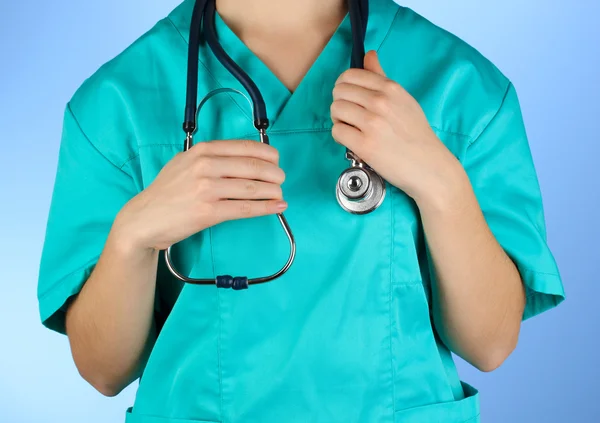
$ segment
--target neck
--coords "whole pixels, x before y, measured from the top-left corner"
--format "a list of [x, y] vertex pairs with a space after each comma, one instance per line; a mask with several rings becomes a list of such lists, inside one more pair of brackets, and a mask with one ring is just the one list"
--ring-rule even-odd
[[219, 14], [228, 25], [237, 32], [242, 33], [248, 30], [254, 31], [258, 30], [267, 32], [284, 29], [291, 31], [316, 28], [335, 25], [341, 21], [347, 12], [347, 0], [216, 0], [216, 7]]

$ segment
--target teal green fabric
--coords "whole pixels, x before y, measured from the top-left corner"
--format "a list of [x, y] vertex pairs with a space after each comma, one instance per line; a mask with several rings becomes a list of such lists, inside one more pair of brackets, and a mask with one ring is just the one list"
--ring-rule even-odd
[[[278, 148], [287, 178], [282, 188], [290, 208], [285, 212], [297, 241], [297, 258], [289, 272], [276, 281], [241, 291], [219, 290], [212, 286], [180, 285], [166, 272], [161, 258], [157, 288], [156, 318], [161, 330], [145, 368], [133, 407], [123, 417], [129, 423], [188, 423], [195, 422], [260, 423], [340, 422], [473, 423], [479, 421], [478, 392], [459, 379], [451, 354], [438, 337], [431, 320], [431, 293], [435, 284], [418, 210], [413, 200], [397, 188], [388, 186], [388, 196], [378, 210], [365, 216], [348, 215], [336, 203], [334, 187], [339, 175], [347, 166], [343, 147], [332, 140], [329, 111], [334, 81], [349, 66], [351, 45], [350, 21], [346, 17], [295, 92], [291, 93], [217, 16], [217, 33], [226, 51], [252, 77], [264, 95], [271, 124], [269, 131], [272, 145]], [[149, 185], [167, 162], [182, 149], [188, 29], [193, 1], [187, 0], [162, 21], [85, 81], [69, 102], [66, 112], [57, 174], [41, 262], [38, 294], [41, 320], [48, 328], [63, 333], [65, 308], [93, 270], [117, 212], [132, 197]], [[392, 0], [371, 0], [366, 50], [378, 50], [384, 71], [418, 99], [438, 137], [465, 166], [490, 228], [519, 269], [528, 294], [524, 320], [555, 306], [565, 297], [557, 265], [547, 245], [540, 191], [515, 90], [508, 79], [473, 48]], [[193, 277], [213, 277], [218, 274], [258, 276], [274, 272], [287, 260], [288, 243], [275, 217], [225, 222], [191, 237], [172, 248], [178, 269]], [[240, 96], [220, 95], [210, 100], [200, 115], [196, 140], [256, 138], [248, 105]], [[218, 87], [242, 88], [203, 45], [200, 52], [199, 97]]]

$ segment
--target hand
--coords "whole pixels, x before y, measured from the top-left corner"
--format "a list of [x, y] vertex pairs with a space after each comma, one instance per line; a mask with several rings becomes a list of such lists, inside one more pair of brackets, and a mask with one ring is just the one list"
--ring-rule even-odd
[[337, 142], [349, 148], [390, 183], [399, 188], [415, 199], [432, 197], [439, 186], [447, 185], [454, 175], [458, 161], [436, 136], [429, 124], [424, 113], [416, 100], [397, 83], [387, 78], [374, 51], [370, 51], [365, 55], [364, 69], [351, 69], [343, 73], [338, 79], [333, 90], [333, 102], [331, 108], [331, 117], [333, 122], [332, 135]]
[[225, 221], [281, 213], [288, 207], [282, 199], [281, 185], [286, 175], [278, 165], [279, 157], [277, 150], [271, 146], [250, 140], [228, 140], [197, 143], [187, 151], [179, 153], [165, 165], [152, 183], [127, 203], [120, 212], [115, 222], [119, 231], [125, 232], [128, 239], [134, 238], [135, 247], [162, 250], [204, 229]]

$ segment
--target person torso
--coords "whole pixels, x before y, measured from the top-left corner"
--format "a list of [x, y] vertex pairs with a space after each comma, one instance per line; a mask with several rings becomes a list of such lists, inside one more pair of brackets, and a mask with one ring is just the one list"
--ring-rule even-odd
[[[441, 343], [431, 322], [431, 270], [417, 206], [404, 192], [388, 184], [385, 202], [375, 211], [362, 217], [342, 211], [335, 198], [336, 179], [348, 165], [344, 147], [333, 141], [329, 113], [333, 83], [349, 64], [351, 45], [349, 22], [346, 18], [293, 93], [218, 19], [217, 26], [223, 47], [256, 82], [265, 98], [270, 121], [270, 143], [280, 151], [280, 165], [287, 175], [282, 189], [289, 206], [285, 213], [297, 242], [297, 254], [293, 265], [283, 278], [242, 291], [224, 290], [211, 286], [183, 285], [166, 276], [158, 281], [158, 301], [168, 313], [142, 376], [131, 417], [136, 422], [374, 422], [475, 421], [479, 413], [474, 391], [460, 381], [448, 349]], [[477, 111], [463, 107], [470, 91], [494, 90], [494, 76], [477, 84], [487, 86], [469, 88], [478, 67], [468, 61], [452, 60], [456, 41], [406, 9], [386, 0], [373, 0], [365, 49], [378, 49], [384, 70], [419, 100], [441, 141], [460, 159], [468, 143], [468, 133], [495, 104], [483, 105]], [[132, 66], [137, 54], [158, 56], [127, 79], [127, 88], [112, 99], [130, 105], [119, 129], [129, 135], [126, 141], [131, 159], [126, 163], [140, 190], [150, 185], [163, 166], [183, 148], [182, 128], [189, 21], [193, 1], [187, 0], [160, 24], [160, 42], [143, 41], [131, 47], [127, 60], [109, 66]], [[286, 260], [290, 248], [275, 216], [225, 222], [194, 235], [172, 247], [178, 269], [194, 278], [226, 274], [254, 277], [274, 273]], [[222, 94], [212, 98], [200, 112], [196, 142], [218, 139], [257, 139], [247, 101], [239, 95]], [[203, 45], [200, 56], [199, 97], [221, 86], [244, 90]], [[418, 55], [433, 46], [427, 59]], [[456, 89], [446, 90], [452, 77]]]

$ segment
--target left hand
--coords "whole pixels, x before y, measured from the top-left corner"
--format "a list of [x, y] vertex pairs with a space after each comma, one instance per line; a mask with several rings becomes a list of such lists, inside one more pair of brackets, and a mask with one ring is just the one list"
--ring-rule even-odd
[[365, 55], [364, 69], [349, 69], [339, 77], [333, 90], [333, 102], [331, 106], [331, 117], [333, 122], [332, 135], [335, 141], [347, 147], [355, 153], [386, 180], [415, 199], [434, 196], [433, 192], [440, 186], [448, 184], [448, 178], [456, 169], [457, 160], [437, 137], [430, 126], [419, 104], [408, 92], [397, 83], [387, 78], [379, 62], [376, 52], [370, 51]]

